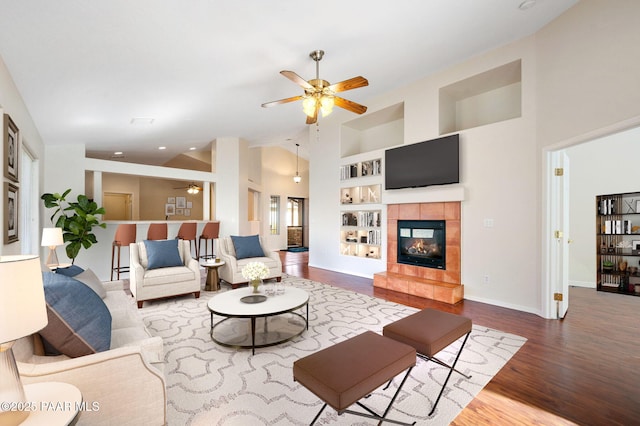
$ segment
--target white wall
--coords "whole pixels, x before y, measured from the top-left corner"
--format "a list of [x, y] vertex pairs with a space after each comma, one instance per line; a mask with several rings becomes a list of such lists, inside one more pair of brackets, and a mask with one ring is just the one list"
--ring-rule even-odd
[[549, 146], [632, 117], [640, 116], [640, 56], [636, 53], [640, 44], [640, 27], [637, 20], [640, 15], [640, 3], [636, 0], [617, 0], [604, 2], [599, 0], [582, 0], [536, 34], [536, 46], [538, 67], [537, 88], [538, 139], [541, 146]]
[[599, 195], [640, 191], [640, 169], [639, 165], [640, 155], [640, 128], [636, 128], [566, 149], [570, 162], [570, 237], [572, 241], [569, 258], [570, 278], [570, 285], [596, 288], [596, 222], [595, 197]]
[[[404, 102], [404, 140], [399, 142], [406, 144], [439, 137], [439, 88], [518, 59], [523, 58], [523, 117], [461, 131], [461, 184], [445, 187], [404, 190], [383, 193], [383, 204], [392, 203], [401, 198], [406, 202], [416, 202], [431, 198], [434, 192], [454, 193], [454, 198], [462, 195], [462, 277], [466, 298], [504, 305], [523, 310], [536, 312], [539, 304], [539, 291], [536, 285], [535, 241], [537, 237], [535, 200], [536, 180], [535, 118], [533, 106], [535, 65], [533, 40], [529, 38], [429, 77], [378, 99], [366, 102], [370, 112], [374, 112], [400, 102]], [[310, 263], [314, 266], [372, 277], [373, 273], [385, 270], [386, 258], [379, 261], [340, 256], [338, 242], [339, 235], [338, 170], [340, 136], [339, 132], [340, 120], [322, 120], [320, 132], [321, 141], [316, 150], [311, 151], [312, 206], [311, 230], [313, 247], [323, 247], [322, 252], [310, 250]], [[494, 219], [494, 228], [484, 228], [484, 218]], [[489, 284], [483, 281], [483, 275], [490, 275]], [[399, 197], [398, 192], [411, 193], [407, 197]], [[352, 119], [353, 115], [344, 114], [340, 118]], [[430, 201], [442, 201], [436, 197]]]
[[[439, 136], [438, 89], [517, 59], [522, 59], [522, 117], [461, 131], [462, 146], [461, 183], [463, 187], [462, 220], [462, 278], [466, 298], [514, 308], [547, 316], [550, 303], [544, 271], [543, 228], [547, 207], [544, 177], [543, 150], [603, 127], [640, 115], [640, 57], [634, 53], [640, 42], [640, 30], [636, 21], [640, 13], [640, 2], [624, 0], [614, 2], [616, 6], [593, 0], [583, 0], [535, 35], [486, 53], [378, 98], [365, 101], [370, 113], [404, 101], [404, 144]], [[310, 252], [310, 263], [314, 266], [354, 273], [370, 272], [366, 267], [353, 264], [338, 254], [339, 217], [337, 169], [339, 161], [339, 124], [354, 117], [346, 114], [336, 114], [320, 121], [320, 147], [311, 150], [311, 238], [313, 246], [326, 249]], [[494, 228], [483, 227], [484, 219], [493, 219]], [[489, 283], [482, 282], [483, 275], [490, 276]]]
[[[40, 134], [35, 126], [20, 94], [17, 89], [9, 72], [0, 56], [0, 128], [4, 128], [4, 114], [8, 114], [19, 129], [21, 142], [28, 148], [38, 162], [39, 170], [37, 178], [39, 182], [39, 187], [42, 187], [44, 180], [44, 161], [38, 161], [44, 159], [44, 146]], [[3, 240], [0, 244], [0, 255], [22, 254], [21, 241], [6, 245]], [[42, 203], [39, 198], [39, 194], [32, 194], [32, 206], [38, 206]], [[34, 223], [41, 224], [41, 209], [32, 213], [35, 219]], [[1, 203], [0, 212], [0, 223], [4, 224], [5, 220], [4, 203]], [[0, 159], [4, 165], [4, 152], [0, 148]], [[38, 228], [33, 230], [37, 235], [42, 226], [38, 226]], [[23, 196], [26, 192], [20, 193], [19, 191], [18, 196]], [[18, 223], [19, 227], [24, 226], [24, 224]], [[9, 181], [3, 177], [3, 182]], [[20, 183], [16, 184], [20, 188]], [[43, 249], [40, 254], [44, 253]], [[40, 238], [38, 235], [38, 243]]]

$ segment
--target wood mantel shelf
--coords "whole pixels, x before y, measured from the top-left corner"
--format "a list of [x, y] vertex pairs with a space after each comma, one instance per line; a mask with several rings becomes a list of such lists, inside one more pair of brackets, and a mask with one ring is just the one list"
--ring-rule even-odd
[[390, 272], [382, 272], [374, 274], [374, 287], [384, 288], [390, 290], [451, 304], [455, 304], [464, 299], [464, 286], [461, 284], [450, 283], [422, 278], [414, 276]]

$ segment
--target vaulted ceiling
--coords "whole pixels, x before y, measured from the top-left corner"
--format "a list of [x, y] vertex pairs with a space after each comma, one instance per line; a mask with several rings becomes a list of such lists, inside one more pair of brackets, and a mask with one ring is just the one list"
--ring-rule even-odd
[[302, 94], [302, 89], [278, 73], [290, 69], [306, 79], [315, 78], [315, 64], [308, 53], [319, 48], [326, 52], [320, 64], [320, 77], [333, 83], [360, 75], [369, 79], [369, 86], [344, 93], [345, 97], [365, 105], [369, 99], [480, 53], [532, 34], [578, 1], [572, 0], [405, 0], [394, 2], [354, 0], [350, 1], [257, 0], [227, 1], [201, 0], [110, 0], [101, 2], [81, 0], [0, 0], [0, 54], [25, 102], [45, 144], [83, 143], [94, 157], [110, 158], [115, 151], [122, 151], [121, 160], [160, 164], [192, 148], [205, 150], [216, 137], [241, 137], [252, 145], [279, 145], [295, 151], [293, 141], [305, 134], [305, 118], [300, 101], [264, 109], [261, 103]]

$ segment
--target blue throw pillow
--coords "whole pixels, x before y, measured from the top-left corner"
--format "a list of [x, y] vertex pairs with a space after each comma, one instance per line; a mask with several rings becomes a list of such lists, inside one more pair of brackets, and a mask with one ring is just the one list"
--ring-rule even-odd
[[147, 269], [154, 269], [166, 267], [183, 266], [184, 264], [180, 256], [178, 248], [178, 238], [173, 240], [144, 240], [145, 247], [147, 254], [147, 258], [148, 264]]
[[56, 268], [55, 273], [67, 276], [72, 277], [81, 273], [84, 272], [84, 269], [76, 265], [70, 265], [70, 266], [63, 268]]
[[236, 259], [240, 259], [258, 257], [265, 257], [262, 247], [261, 247], [258, 235], [253, 235], [251, 236], [231, 236], [234, 247], [236, 254]]
[[112, 317], [103, 300], [90, 288], [76, 279], [55, 273], [43, 272], [43, 281], [48, 320], [48, 324], [39, 332], [45, 341], [58, 351], [72, 358], [108, 350], [111, 342], [111, 329]]

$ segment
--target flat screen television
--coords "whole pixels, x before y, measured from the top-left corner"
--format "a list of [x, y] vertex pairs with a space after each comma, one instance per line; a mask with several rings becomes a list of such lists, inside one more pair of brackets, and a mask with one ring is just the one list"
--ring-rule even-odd
[[418, 187], [459, 183], [459, 133], [448, 136], [385, 150], [385, 190]]

